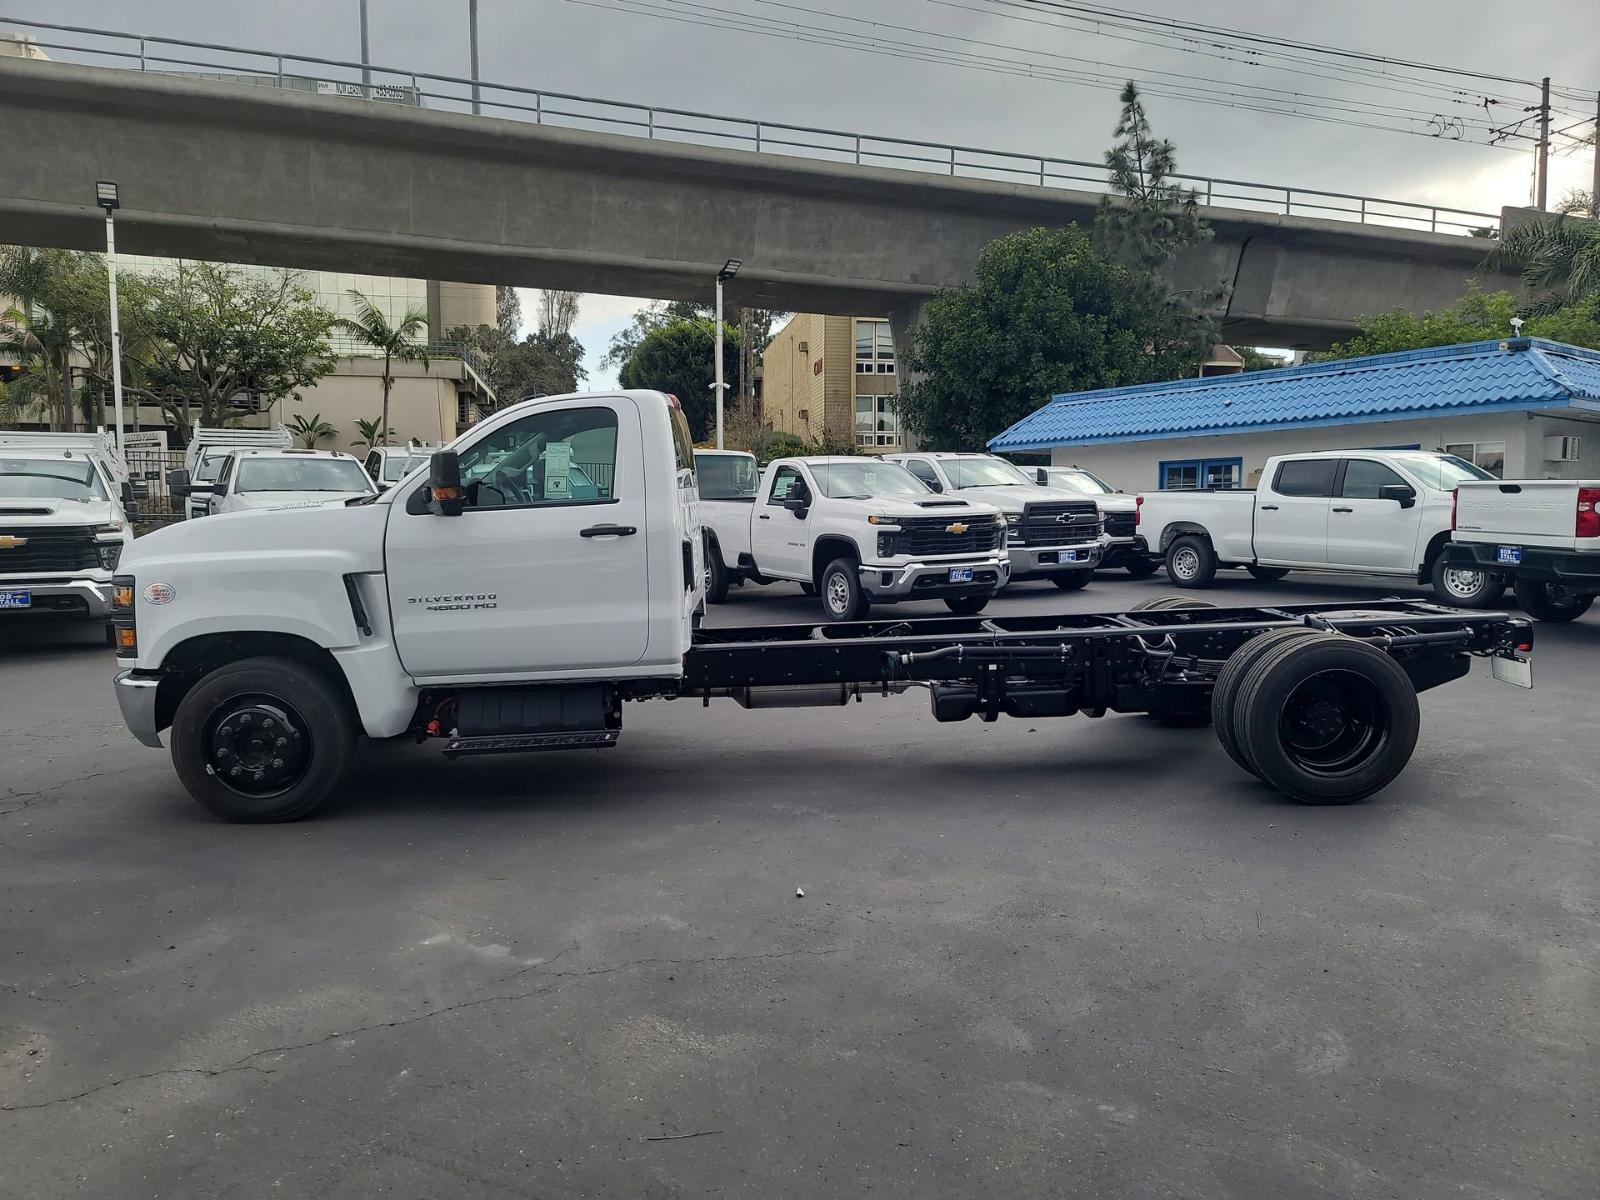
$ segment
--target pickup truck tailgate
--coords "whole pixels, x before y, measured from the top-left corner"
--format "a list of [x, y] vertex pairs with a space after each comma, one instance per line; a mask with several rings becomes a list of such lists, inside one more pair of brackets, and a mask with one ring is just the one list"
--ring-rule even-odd
[[1600, 488], [1600, 482], [1561, 480], [1518, 481], [1461, 483], [1456, 491], [1455, 540], [1466, 542], [1498, 542], [1517, 545], [1569, 549], [1592, 548], [1600, 552], [1600, 538], [1577, 539], [1579, 491]]

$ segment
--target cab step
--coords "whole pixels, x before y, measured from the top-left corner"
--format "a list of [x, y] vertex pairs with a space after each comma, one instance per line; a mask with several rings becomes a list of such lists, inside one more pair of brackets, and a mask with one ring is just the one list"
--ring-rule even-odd
[[620, 729], [595, 729], [450, 737], [441, 753], [447, 758], [492, 754], [603, 748], [614, 746], [620, 737]]

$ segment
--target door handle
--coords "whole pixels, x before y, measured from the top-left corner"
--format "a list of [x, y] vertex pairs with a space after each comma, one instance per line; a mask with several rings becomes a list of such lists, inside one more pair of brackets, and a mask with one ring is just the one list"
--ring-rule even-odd
[[758, 514], [758, 519], [765, 520], [770, 520], [771, 518], [769, 514]]
[[1261, 505], [1261, 511], [1278, 511], [1279, 506], [1275, 505]]
[[636, 527], [611, 524], [603, 524], [589, 527], [580, 531], [580, 536], [586, 538], [606, 536], [633, 536], [637, 531]]
[[1352, 513], [1354, 510], [1350, 507], [1336, 506], [1330, 511], [1337, 513]]

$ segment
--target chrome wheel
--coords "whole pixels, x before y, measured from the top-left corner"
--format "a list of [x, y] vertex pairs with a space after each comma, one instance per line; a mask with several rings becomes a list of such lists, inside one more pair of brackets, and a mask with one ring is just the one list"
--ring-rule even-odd
[[1171, 569], [1180, 579], [1189, 580], [1195, 578], [1200, 568], [1200, 557], [1194, 549], [1186, 546], [1175, 552], [1172, 558]]
[[827, 577], [825, 595], [827, 604], [831, 612], [842, 615], [848, 612], [850, 605], [850, 592], [849, 581], [842, 573], [836, 572]]
[[1476, 570], [1453, 568], [1446, 568], [1441, 575], [1445, 589], [1451, 596], [1463, 600], [1473, 600], [1483, 592], [1486, 582], [1484, 574]]

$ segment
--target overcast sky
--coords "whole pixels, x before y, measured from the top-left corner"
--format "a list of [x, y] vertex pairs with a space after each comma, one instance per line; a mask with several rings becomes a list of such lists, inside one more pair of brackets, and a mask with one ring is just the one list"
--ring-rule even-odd
[[[1205, 41], [1163, 41], [1157, 27], [1121, 28], [1071, 19], [1039, 0], [479, 0], [482, 78], [600, 97], [879, 134], [1098, 161], [1118, 113], [1114, 81], [1130, 75], [1147, 79], [1147, 91], [1182, 90], [1185, 96], [1149, 95], [1147, 107], [1158, 133], [1177, 142], [1180, 168], [1188, 172], [1438, 203], [1491, 212], [1530, 199], [1530, 142], [1483, 146], [1488, 123], [1513, 123], [1538, 96], [1531, 88], [1367, 63], [1364, 82], [1351, 78], [1349, 61], [1316, 56], [1300, 66], [1233, 52], [1221, 59]], [[1595, 0], [1551, 0], [1525, 5], [1475, 0], [1139, 0], [1133, 10], [1530, 81], [1549, 74], [1559, 87], [1587, 92], [1587, 100], [1558, 100], [1575, 115], [1555, 118], [1557, 129], [1593, 115], [1600, 81], [1600, 11]], [[260, 0], [248, 5], [204, 0], [8, 0], [4, 8], [16, 17], [351, 59], [359, 59], [358, 0]], [[369, 0], [372, 62], [446, 74], [468, 74], [467, 0]], [[638, 302], [590, 295], [583, 302], [578, 333], [594, 358]], [[1357, 122], [1422, 129], [1433, 114], [1466, 121], [1466, 141], [1443, 140], [1367, 128]], [[1588, 183], [1591, 159], [1587, 150], [1554, 159], [1552, 195]], [[912, 43], [983, 60], [984, 69], [904, 57]], [[1326, 119], [1311, 120], [1235, 106], [1268, 96]], [[1058, 78], [1066, 72], [1103, 74], [1107, 85], [1087, 86]], [[697, 20], [761, 24], [767, 33], [708, 27]], [[792, 37], [792, 25], [825, 32], [826, 45]], [[1481, 107], [1485, 92], [1500, 98], [1490, 111]]]

